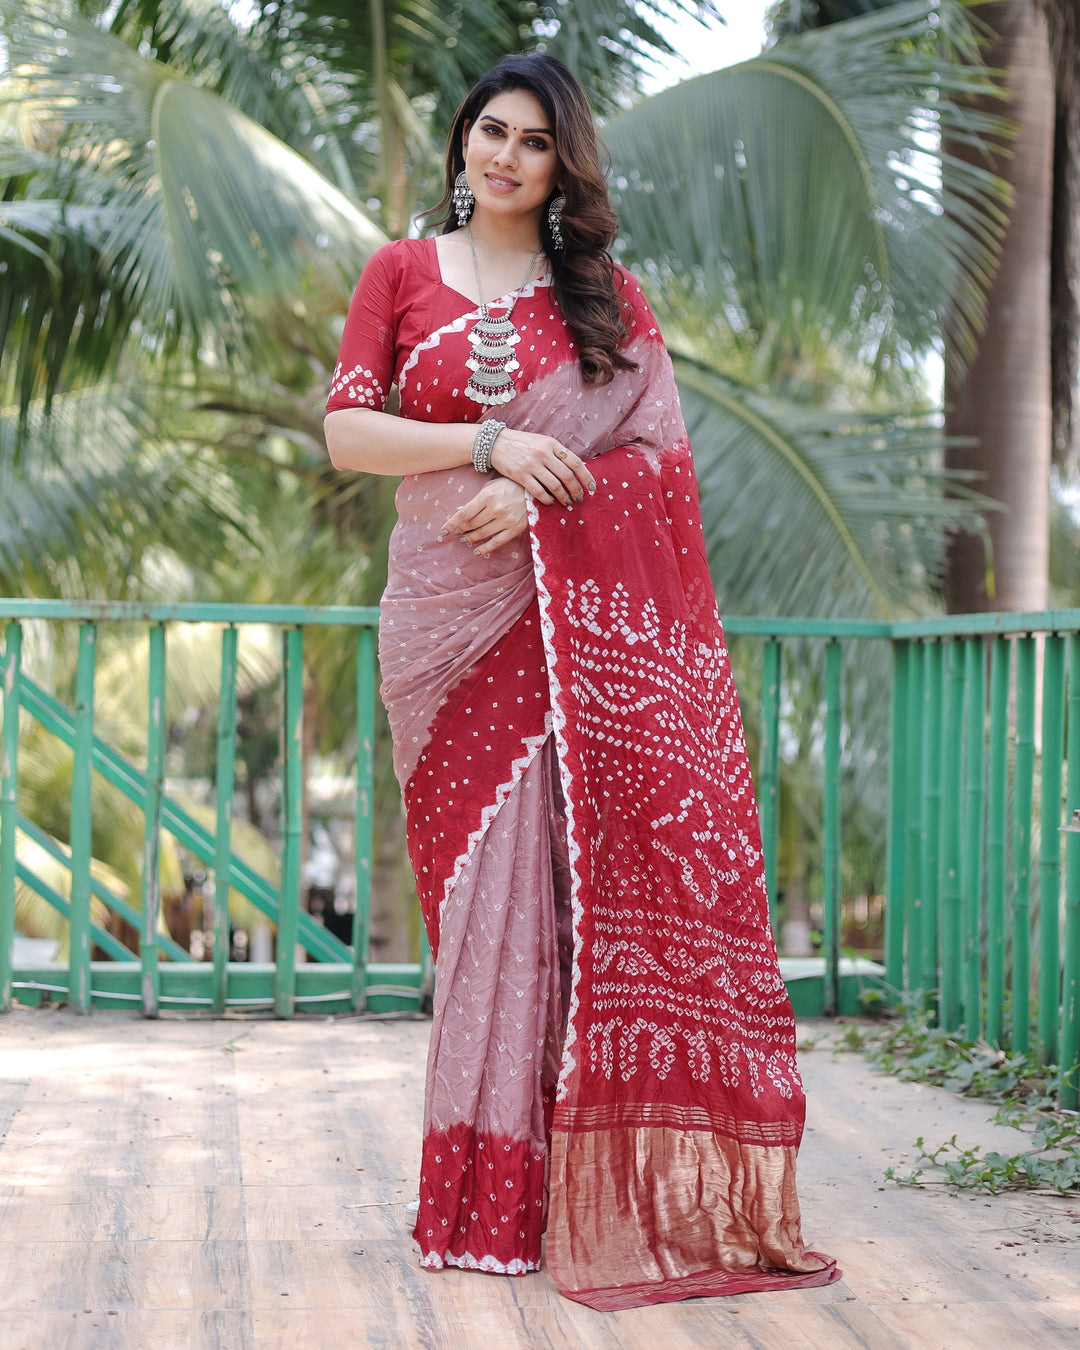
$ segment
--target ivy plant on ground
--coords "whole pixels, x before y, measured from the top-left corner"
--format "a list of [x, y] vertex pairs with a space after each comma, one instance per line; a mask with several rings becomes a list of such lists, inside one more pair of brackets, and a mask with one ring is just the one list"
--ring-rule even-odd
[[849, 1025], [839, 1043], [840, 1050], [861, 1050], [876, 1068], [906, 1080], [926, 1082], [960, 1095], [1000, 1103], [992, 1123], [1010, 1126], [1027, 1136], [1026, 1146], [1013, 1153], [959, 1145], [956, 1137], [931, 1150], [921, 1136], [916, 1141], [917, 1154], [913, 1171], [900, 1175], [890, 1166], [885, 1178], [906, 1185], [943, 1184], [992, 1193], [1024, 1189], [1059, 1193], [1080, 1192], [1080, 1113], [1058, 1108], [1062, 1074], [1056, 1065], [1040, 1065], [1028, 1054], [1010, 1054], [981, 1040], [969, 1040], [932, 1024], [929, 1013], [909, 1005], [900, 1020], [868, 1029]]

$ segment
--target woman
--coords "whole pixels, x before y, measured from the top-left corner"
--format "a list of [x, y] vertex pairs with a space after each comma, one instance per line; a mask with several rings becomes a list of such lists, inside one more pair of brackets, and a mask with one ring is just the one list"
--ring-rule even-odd
[[[793, 1172], [804, 1117], [791, 1016], [769, 928], [757, 819], [737, 704], [704, 555], [695, 481], [670, 362], [639, 285], [606, 254], [615, 233], [586, 96], [560, 62], [534, 54], [504, 59], [467, 96], [450, 131], [442, 233], [382, 247], [364, 270], [348, 316], [325, 419], [328, 448], [336, 468], [402, 475], [380, 634], [382, 683], [407, 810], [410, 853], [437, 968], [416, 1238], [422, 1262], [517, 1274], [538, 1269], [546, 1226], [546, 1265], [562, 1293], [598, 1308], [620, 1308], [699, 1295], [828, 1283], [835, 1263], [802, 1247]], [[383, 411], [392, 382], [400, 390], [400, 417]]]

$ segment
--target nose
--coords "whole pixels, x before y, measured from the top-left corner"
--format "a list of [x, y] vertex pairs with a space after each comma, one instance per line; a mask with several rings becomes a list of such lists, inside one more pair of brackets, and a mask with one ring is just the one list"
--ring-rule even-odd
[[508, 134], [497, 147], [494, 157], [495, 162], [508, 166], [515, 165], [517, 161], [517, 146], [512, 134]]

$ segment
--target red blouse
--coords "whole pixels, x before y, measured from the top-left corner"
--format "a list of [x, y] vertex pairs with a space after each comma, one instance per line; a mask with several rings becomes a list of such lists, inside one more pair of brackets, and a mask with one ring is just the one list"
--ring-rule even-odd
[[[463, 395], [469, 372], [463, 363], [470, 350], [465, 333], [479, 317], [478, 305], [442, 281], [434, 237], [393, 241], [377, 250], [364, 269], [351, 302], [327, 404], [327, 412], [348, 408], [384, 409], [392, 383], [399, 386], [402, 415], [426, 421], [475, 422], [492, 412]], [[513, 311], [513, 321], [522, 336], [516, 353], [521, 366], [515, 380], [520, 392], [574, 353], [574, 342], [551, 295], [547, 278], [540, 278], [521, 290]], [[500, 313], [510, 296], [490, 302], [489, 308]]]

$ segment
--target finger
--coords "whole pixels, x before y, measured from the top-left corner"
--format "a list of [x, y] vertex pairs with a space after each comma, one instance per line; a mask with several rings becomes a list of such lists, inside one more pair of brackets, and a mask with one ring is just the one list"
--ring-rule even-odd
[[505, 522], [493, 522], [469, 532], [467, 536], [463, 536], [464, 541], [475, 550], [481, 545], [497, 534], [502, 532], [506, 529]]
[[490, 517], [490, 508], [484, 503], [468, 503], [450, 516], [444, 525], [439, 537], [444, 538], [450, 534], [462, 535], [482, 520]]
[[584, 495], [569, 470], [563, 470], [569, 482], [564, 482], [557, 471], [545, 466], [537, 475], [540, 481], [544, 483], [550, 495], [567, 507], [571, 507], [576, 495]]
[[488, 508], [471, 515], [464, 523], [461, 533], [473, 533], [478, 529], [499, 518], [500, 513]]
[[[475, 551], [479, 545], [485, 542], [494, 535], [509, 528], [506, 515], [500, 515], [462, 532], [459, 537], [462, 543]], [[523, 524], [518, 528], [524, 528]]]
[[586, 493], [593, 494], [596, 490], [596, 483], [594, 475], [586, 463], [576, 456], [568, 455], [566, 463], [572, 467], [576, 477]]
[[506, 529], [502, 529], [474, 550], [478, 556], [486, 556], [518, 536], [522, 531], [514, 531]]
[[541, 479], [534, 474], [524, 486], [531, 496], [541, 504], [548, 505], [556, 503], [557, 499]]
[[572, 452], [562, 448], [556, 452], [556, 457], [560, 462], [555, 471], [576, 500], [583, 500], [585, 493], [595, 491], [595, 481], [593, 475], [584, 462]]
[[544, 461], [531, 469], [532, 477], [526, 484], [526, 488], [544, 504], [553, 504], [556, 500], [565, 505], [573, 504], [570, 489], [563, 483], [556, 470]]
[[441, 529], [440, 537], [444, 537], [448, 534], [453, 533], [459, 533], [461, 529], [466, 528], [466, 514], [464, 509], [459, 509], [449, 516]]

